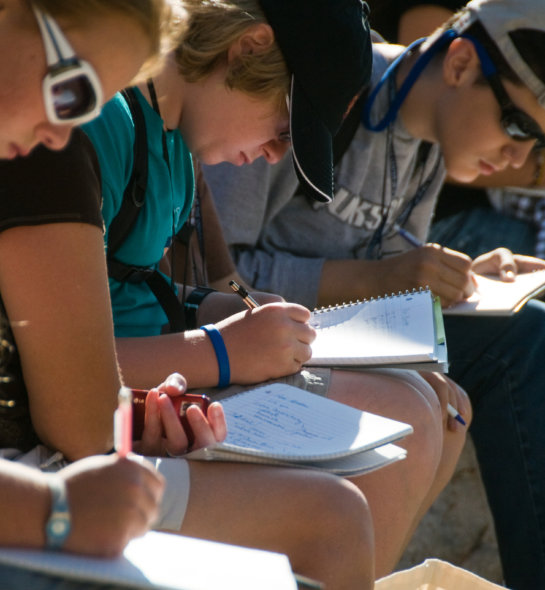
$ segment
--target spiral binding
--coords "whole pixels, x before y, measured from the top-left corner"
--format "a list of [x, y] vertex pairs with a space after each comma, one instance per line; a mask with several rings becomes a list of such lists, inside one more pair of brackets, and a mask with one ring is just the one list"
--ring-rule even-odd
[[344, 302], [340, 304], [332, 305], [318, 308], [314, 308], [313, 313], [320, 314], [318, 313], [323, 313], [351, 307], [372, 301], [386, 299], [424, 292], [430, 292], [429, 286], [424, 287], [414, 288], [410, 290], [401, 291], [401, 290], [396, 293], [392, 292], [390, 295], [386, 294], [381, 296], [358, 299], [354, 301]]

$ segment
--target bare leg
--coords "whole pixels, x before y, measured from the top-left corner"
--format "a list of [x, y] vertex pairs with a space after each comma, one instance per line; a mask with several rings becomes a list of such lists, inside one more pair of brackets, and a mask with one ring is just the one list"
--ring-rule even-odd
[[395, 566], [418, 521], [450, 477], [458, 460], [465, 434], [459, 434], [455, 445], [448, 444], [448, 453], [444, 444], [444, 428], [440, 404], [432, 389], [414, 372], [400, 371], [373, 371], [365, 372], [333, 371], [329, 393], [329, 397], [345, 404], [408, 423], [413, 426], [414, 432], [400, 443], [409, 452], [406, 459], [369, 474], [351, 479], [363, 492], [368, 501], [373, 518], [375, 533], [376, 577], [388, 574]]
[[190, 462], [191, 486], [188, 508], [181, 530], [181, 534], [284, 553], [289, 556], [293, 570], [323, 582], [329, 590], [361, 590], [374, 588], [374, 572], [373, 527], [367, 502], [359, 490], [349, 482], [331, 475], [314, 471], [229, 463], [208, 463]]
[[467, 432], [472, 419], [471, 405], [466, 392], [452, 381], [450, 381], [450, 387], [456, 388], [459, 397], [463, 397], [467, 401], [464, 405], [464, 419], [466, 423], [465, 427], [460, 426], [454, 431], [447, 427], [448, 415], [446, 409], [446, 403], [448, 395], [444, 387], [442, 392], [437, 392], [437, 384], [434, 389], [431, 385], [426, 393], [425, 387], [421, 389], [428, 399], [435, 400], [439, 396], [443, 400], [441, 404], [443, 432], [443, 450], [434, 482], [427, 495], [423, 500], [419, 511], [415, 516], [413, 526], [406, 539], [406, 544], [408, 544], [418, 524], [431, 505], [451, 479], [466, 440]]

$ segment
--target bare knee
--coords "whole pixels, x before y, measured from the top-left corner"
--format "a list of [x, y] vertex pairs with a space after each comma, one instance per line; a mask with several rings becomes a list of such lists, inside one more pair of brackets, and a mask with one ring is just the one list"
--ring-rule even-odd
[[431, 473], [435, 471], [440, 460], [442, 452], [444, 432], [442, 421], [441, 406], [431, 387], [423, 381], [416, 380], [403, 383], [404, 406], [400, 411], [397, 419], [409, 423], [413, 428], [413, 434], [402, 443], [417, 460], [422, 467], [429, 465]]
[[[308, 482], [314, 493], [301, 496], [303, 522], [302, 526], [298, 526], [298, 542], [303, 543], [306, 548], [305, 554], [300, 556], [302, 563], [293, 565], [295, 570], [300, 567], [302, 571], [312, 571], [318, 562], [322, 567], [322, 571], [318, 574], [327, 588], [372, 588], [374, 579], [374, 534], [371, 513], [365, 497], [357, 487], [348, 481], [332, 476], [320, 474], [318, 479]], [[309, 558], [313, 563], [304, 563]]]
[[442, 423], [441, 406], [430, 385], [415, 371], [391, 370], [384, 372], [366, 372], [362, 373], [340, 372], [333, 372], [329, 394], [331, 398], [351, 406], [409, 424], [413, 427], [413, 432], [399, 444], [408, 450], [408, 464], [418, 460], [421, 484], [425, 485], [427, 472], [431, 481], [441, 458], [444, 431]]
[[330, 474], [317, 471], [241, 464], [191, 462], [191, 490], [188, 508], [181, 532], [187, 535], [280, 552], [288, 555], [294, 571], [323, 582], [329, 590], [363, 590], [373, 588], [374, 572], [374, 538], [372, 521], [366, 498], [354, 484]]

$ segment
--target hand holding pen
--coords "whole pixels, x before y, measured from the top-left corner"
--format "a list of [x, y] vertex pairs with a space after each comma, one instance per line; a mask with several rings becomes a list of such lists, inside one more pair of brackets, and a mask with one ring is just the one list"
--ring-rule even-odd
[[[397, 224], [394, 224], [393, 229], [410, 244], [415, 247], [421, 247], [425, 244], [422, 242], [415, 236]], [[466, 426], [466, 422], [455, 408], [449, 402], [447, 405], [447, 413], [462, 425]], [[473, 272], [470, 270], [472, 281], [475, 281]]]
[[[410, 232], [396, 223], [393, 225], [393, 229], [408, 243], [415, 248], [419, 248], [425, 246], [425, 243], [420, 240]], [[469, 288], [464, 290], [464, 295], [466, 298], [471, 297], [474, 293], [478, 293], [477, 284], [475, 273], [471, 270], [469, 270], [469, 278], [470, 280], [468, 284]], [[448, 249], [443, 249], [442, 248], [443, 252], [448, 252]], [[454, 254], [454, 251], [449, 251], [453, 254]]]

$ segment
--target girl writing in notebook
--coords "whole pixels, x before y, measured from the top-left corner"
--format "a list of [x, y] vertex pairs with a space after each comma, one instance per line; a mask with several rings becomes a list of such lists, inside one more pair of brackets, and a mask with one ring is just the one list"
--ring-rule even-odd
[[[141, 0], [133, 2], [122, 0], [42, 0], [31, 4], [18, 0], [8, 0], [0, 6], [1, 83], [3, 90], [0, 97], [0, 159], [13, 158], [26, 154], [40, 142], [56, 149], [64, 147], [77, 118], [85, 118], [97, 113], [105, 99], [131, 80], [146, 61], [150, 64], [159, 58], [161, 46], [169, 41], [169, 10], [163, 0]], [[66, 523], [67, 509], [59, 510], [68, 496], [70, 533], [63, 544], [66, 550], [91, 556], [111, 556], [119, 554], [129, 540], [146, 532], [157, 516], [164, 485], [163, 477], [147, 461], [137, 462], [114, 455], [82, 459], [55, 474], [40, 472], [30, 457], [27, 465], [21, 464], [21, 451], [17, 447], [31, 430], [24, 407], [24, 398], [16, 395], [21, 384], [8, 323], [3, 312], [0, 318], [0, 438], [4, 447], [0, 452], [0, 503], [3, 515], [0, 530], [0, 545], [39, 548], [56, 546], [60, 538], [58, 523]], [[12, 589], [83, 589], [81, 583], [3, 565], [0, 569], [1, 586]], [[24, 273], [24, 261], [8, 246], [4, 224], [0, 238], [2, 256], [2, 295], [4, 290], [8, 260], [22, 262], [17, 272]], [[58, 58], [51, 53], [55, 40], [61, 42], [62, 50], [71, 54], [70, 68], [61, 68]], [[11, 206], [17, 209], [17, 193], [6, 192], [2, 181], [2, 212]], [[43, 343], [47, 347], [55, 337], [52, 331]], [[54, 88], [66, 92], [61, 101]], [[112, 381], [109, 392], [114, 396], [116, 383]], [[108, 365], [107, 341], [103, 362]], [[63, 379], [59, 379], [56, 386], [63, 389]], [[83, 89], [81, 94], [71, 92], [77, 88]], [[64, 117], [61, 125], [55, 116]]]

